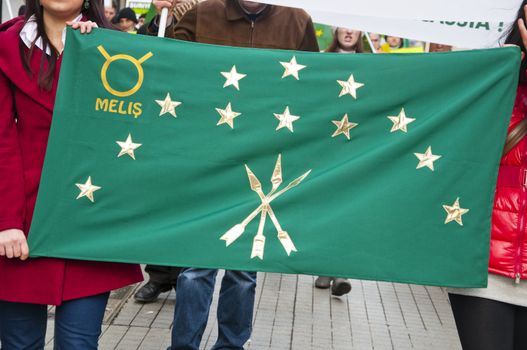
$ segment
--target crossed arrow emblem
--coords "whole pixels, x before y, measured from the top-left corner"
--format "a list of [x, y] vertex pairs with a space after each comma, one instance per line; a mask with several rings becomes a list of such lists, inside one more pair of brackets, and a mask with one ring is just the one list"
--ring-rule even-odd
[[277, 231], [277, 236], [288, 256], [293, 252], [298, 252], [288, 233], [283, 230], [270, 204], [276, 199], [291, 189], [297, 186], [310, 174], [311, 170], [308, 171], [288, 184], [285, 188], [278, 190], [283, 181], [282, 177], [281, 154], [278, 157], [271, 179], [272, 189], [267, 195], [263, 192], [261, 183], [256, 176], [246, 164], [245, 166], [251, 189], [257, 194], [262, 203], [240, 223], [234, 226], [225, 233], [220, 239], [225, 241], [227, 247], [237, 240], [245, 231], [246, 226], [250, 223], [260, 214], [260, 221], [257, 233], [253, 241], [251, 259], [257, 257], [263, 260], [264, 255], [265, 243], [264, 229], [266, 221], [266, 217], [269, 216]]

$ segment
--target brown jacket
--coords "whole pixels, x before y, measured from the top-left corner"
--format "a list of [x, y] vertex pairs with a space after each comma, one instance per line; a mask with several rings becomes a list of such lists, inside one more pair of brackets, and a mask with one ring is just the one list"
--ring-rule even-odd
[[243, 47], [268, 48], [319, 52], [319, 49], [312, 21], [309, 15], [304, 10], [268, 5], [262, 13], [254, 22], [249, 19], [236, 0], [208, 0], [199, 4], [187, 12], [177, 25], [168, 27], [165, 36], [182, 40], [204, 43]]

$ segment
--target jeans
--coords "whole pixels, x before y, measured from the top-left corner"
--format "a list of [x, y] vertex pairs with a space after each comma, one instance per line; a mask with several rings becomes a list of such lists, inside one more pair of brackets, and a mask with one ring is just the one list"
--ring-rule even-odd
[[[67, 301], [56, 308], [55, 321], [54, 350], [97, 350], [98, 341], [101, 331], [101, 326], [109, 293]], [[47, 305], [43, 305], [0, 301], [0, 341], [2, 350], [44, 350], [47, 318]]]
[[[207, 322], [213, 295], [216, 277], [218, 270], [188, 268], [181, 272], [178, 279], [176, 294], [176, 304], [174, 314], [174, 319], [171, 350], [198, 350]], [[222, 281], [217, 310], [218, 326], [218, 339], [212, 350], [228, 349], [241, 350], [250, 337], [252, 329], [252, 323], [256, 284], [256, 272], [231, 271], [227, 270]]]

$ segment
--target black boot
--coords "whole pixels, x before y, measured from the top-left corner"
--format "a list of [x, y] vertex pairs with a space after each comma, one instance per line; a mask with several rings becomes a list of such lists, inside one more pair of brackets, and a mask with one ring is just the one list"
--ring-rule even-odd
[[136, 292], [134, 296], [135, 300], [140, 302], [147, 303], [155, 302], [157, 300], [160, 293], [169, 291], [173, 287], [170, 285], [166, 285], [160, 284], [150, 281], [149, 281]]
[[315, 287], [321, 289], [326, 289], [330, 288], [332, 279], [331, 277], [321, 276], [320, 276], [316, 279], [315, 283]]
[[348, 279], [338, 278], [334, 278], [333, 281], [331, 291], [332, 295], [337, 296], [341, 296], [350, 292], [351, 290], [351, 284]]

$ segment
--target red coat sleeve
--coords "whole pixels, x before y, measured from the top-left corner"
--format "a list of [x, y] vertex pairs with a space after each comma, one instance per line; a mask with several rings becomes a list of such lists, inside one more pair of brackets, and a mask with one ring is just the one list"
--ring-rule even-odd
[[23, 179], [23, 167], [17, 131], [13, 101], [13, 91], [6, 76], [0, 70], [0, 231], [8, 229], [23, 229], [23, 224], [25, 212], [25, 195]]

